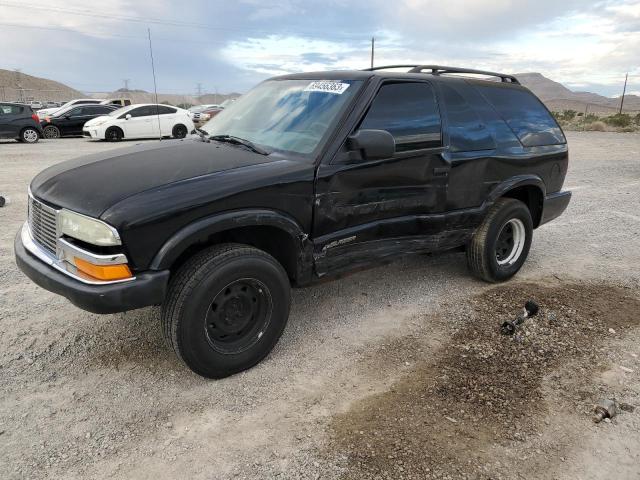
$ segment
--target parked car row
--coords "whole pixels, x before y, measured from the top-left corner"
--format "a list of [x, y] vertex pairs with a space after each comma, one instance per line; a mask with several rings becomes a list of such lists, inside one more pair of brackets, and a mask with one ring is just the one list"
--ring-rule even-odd
[[171, 106], [159, 104], [137, 104], [124, 106], [112, 101], [88, 100], [79, 99], [70, 102], [66, 105], [48, 114], [38, 115], [28, 104], [10, 103], [0, 103], [0, 138], [13, 138], [26, 143], [36, 143], [40, 138], [55, 139], [66, 136], [82, 136], [94, 139], [117, 141], [124, 139], [133, 139], [166, 137], [183, 138], [195, 129], [190, 113], [186, 110]]

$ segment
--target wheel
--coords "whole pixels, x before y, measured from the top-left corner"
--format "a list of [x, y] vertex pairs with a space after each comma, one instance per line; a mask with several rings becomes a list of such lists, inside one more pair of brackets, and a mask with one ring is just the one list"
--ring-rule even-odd
[[172, 135], [173, 137], [178, 139], [185, 138], [188, 132], [187, 127], [181, 124], [178, 124], [173, 127]]
[[27, 143], [34, 143], [38, 142], [40, 135], [38, 131], [34, 128], [30, 127], [26, 127], [20, 132], [20, 136], [19, 141]]
[[109, 127], [105, 133], [105, 139], [108, 141], [117, 142], [121, 141], [124, 136], [124, 135], [121, 129], [117, 127]]
[[249, 368], [262, 360], [273, 348], [282, 334], [288, 318], [290, 305], [290, 286], [288, 277], [282, 266], [269, 254], [253, 247], [236, 244], [225, 244], [208, 248], [192, 257], [180, 268], [171, 281], [161, 314], [162, 324], [166, 339], [181, 360], [195, 373], [208, 378], [222, 378]]
[[43, 128], [44, 136], [46, 139], [56, 139], [61, 137], [61, 133], [59, 128], [55, 126], [51, 125], [49, 125]]
[[517, 273], [525, 261], [531, 245], [533, 230], [533, 224], [530, 212], [527, 206], [519, 200], [508, 198], [499, 198], [490, 209], [483, 222], [475, 233], [467, 247], [467, 263], [473, 274], [482, 279], [489, 282], [498, 282], [507, 280]]

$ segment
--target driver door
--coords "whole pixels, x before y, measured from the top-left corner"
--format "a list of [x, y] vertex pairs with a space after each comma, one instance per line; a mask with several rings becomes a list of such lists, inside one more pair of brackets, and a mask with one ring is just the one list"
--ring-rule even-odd
[[353, 134], [360, 129], [386, 130], [395, 138], [396, 152], [387, 158], [369, 160], [361, 153], [348, 150], [348, 141], [344, 143], [330, 164], [320, 164], [317, 181], [314, 221], [314, 238], [317, 274], [333, 273], [419, 250], [430, 250], [440, 227], [430, 221], [432, 216], [444, 211], [450, 165], [442, 156], [443, 151], [441, 118], [435, 90], [428, 81], [398, 81], [383, 82]]

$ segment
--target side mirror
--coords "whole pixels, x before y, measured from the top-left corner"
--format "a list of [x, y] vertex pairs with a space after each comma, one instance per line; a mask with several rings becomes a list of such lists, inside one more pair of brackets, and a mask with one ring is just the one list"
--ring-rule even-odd
[[132, 118], [132, 115], [130, 114], [126, 114], [125, 119], [128, 120]]
[[395, 154], [396, 147], [395, 140], [391, 134], [387, 130], [364, 129], [356, 132], [348, 138], [347, 146], [350, 151], [361, 151], [364, 158], [370, 160], [389, 158]]

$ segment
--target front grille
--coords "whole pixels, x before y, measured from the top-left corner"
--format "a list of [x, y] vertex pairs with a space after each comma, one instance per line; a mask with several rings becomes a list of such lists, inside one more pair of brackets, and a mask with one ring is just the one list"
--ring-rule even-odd
[[32, 197], [29, 197], [28, 218], [29, 225], [33, 239], [41, 246], [52, 254], [56, 255], [57, 231], [57, 220], [56, 211], [52, 208], [45, 205]]

